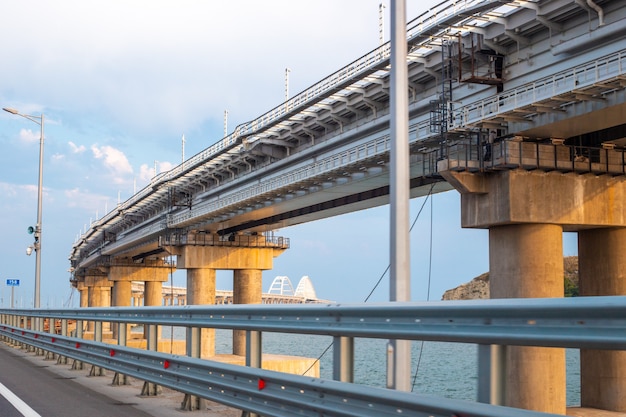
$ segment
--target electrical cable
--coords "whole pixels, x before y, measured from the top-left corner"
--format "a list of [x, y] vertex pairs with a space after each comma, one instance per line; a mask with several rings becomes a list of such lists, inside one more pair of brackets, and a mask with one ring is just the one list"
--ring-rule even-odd
[[[433, 227], [433, 198], [431, 198], [430, 223], [430, 229], [429, 252], [429, 261], [428, 274], [427, 297], [427, 301], [430, 301], [431, 276], [432, 268]], [[424, 342], [422, 339], [420, 347], [418, 358], [415, 371], [411, 388], [411, 393], [414, 390], [423, 352], [424, 346]]]
[[[432, 183], [430, 188], [423, 203], [419, 210], [410, 227], [409, 232], [412, 231], [426, 203], [430, 198], [431, 202], [431, 258], [432, 260], [432, 194], [435, 184], [436, 183]], [[376, 283], [373, 288], [364, 300], [364, 303], [368, 302], [369, 299], [380, 284], [390, 268], [390, 264], [388, 264], [386, 268]], [[321, 359], [330, 349], [333, 345], [332, 341], [311, 365], [302, 375], [306, 375]], [[430, 289], [430, 265], [429, 267], [428, 294], [429, 297]]]

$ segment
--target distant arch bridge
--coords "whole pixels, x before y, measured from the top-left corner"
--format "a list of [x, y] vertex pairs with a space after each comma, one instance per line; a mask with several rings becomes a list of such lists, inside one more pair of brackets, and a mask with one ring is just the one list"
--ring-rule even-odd
[[[307, 276], [303, 276], [294, 290], [293, 286], [290, 280], [287, 276], [276, 276], [272, 282], [268, 291], [262, 294], [262, 304], [310, 304], [321, 303], [326, 304], [332, 301], [317, 298], [316, 292], [311, 279]], [[163, 286], [162, 291], [163, 305], [187, 305], [187, 288], [176, 286]], [[133, 305], [138, 306], [143, 305], [144, 293], [145, 286], [144, 282], [132, 282], [132, 295]], [[215, 304], [233, 304], [233, 290], [216, 290]]]

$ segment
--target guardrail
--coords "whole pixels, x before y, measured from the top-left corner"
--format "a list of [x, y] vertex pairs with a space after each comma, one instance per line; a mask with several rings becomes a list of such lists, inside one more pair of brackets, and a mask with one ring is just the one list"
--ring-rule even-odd
[[[471, 144], [467, 143], [457, 144], [447, 147], [444, 159], [446, 163], [446, 169], [455, 170], [479, 171], [484, 169], [489, 170], [516, 169], [574, 172], [580, 174], [592, 173], [596, 175], [606, 174], [615, 176], [626, 175], [626, 151], [622, 148], [603, 148], [540, 142], [521, 141], [513, 139], [507, 139], [491, 144], [489, 152], [485, 144]], [[486, 158], [487, 153], [490, 157]]]
[[[189, 357], [123, 347], [126, 323], [146, 324], [152, 336], [160, 325], [187, 327], [191, 346], [196, 346], [197, 328], [245, 329], [248, 334], [247, 365], [260, 364], [262, 332], [330, 335], [334, 339], [333, 372], [335, 379], [350, 380], [345, 371], [353, 367], [353, 337], [479, 343], [478, 378], [478, 398], [484, 402], [497, 402], [498, 398], [490, 398], [491, 381], [504, 381], [505, 367], [491, 367], [491, 353], [502, 355], [508, 345], [626, 350], [626, 296], [557, 299], [517, 299], [452, 302], [392, 303], [373, 305], [262, 306], [258, 305], [64, 309], [60, 310], [0, 310], [0, 335], [9, 339], [186, 393], [266, 416], [397, 416], [402, 415], [444, 417], [457, 416], [515, 417], [551, 415], [495, 405], [423, 395], [270, 371], [248, 366], [237, 366]], [[84, 321], [96, 321], [96, 333], [103, 322], [120, 323], [120, 346], [72, 337], [26, 329], [20, 323], [36, 323], [45, 318], [62, 321], [61, 329], [67, 330], [67, 320], [76, 320], [80, 330]]]
[[[621, 50], [616, 52], [577, 66], [520, 86], [505, 92], [455, 108], [453, 114], [449, 128], [450, 131], [462, 130], [507, 112], [565, 94], [591, 87], [603, 82], [623, 77], [626, 71], [626, 50]], [[563, 105], [569, 104], [566, 100]]]

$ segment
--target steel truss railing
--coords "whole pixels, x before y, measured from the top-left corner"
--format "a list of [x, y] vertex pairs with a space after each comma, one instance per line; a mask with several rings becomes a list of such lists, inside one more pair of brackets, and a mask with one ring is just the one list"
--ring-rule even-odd
[[261, 353], [261, 331], [327, 335], [334, 337], [334, 376], [340, 375], [348, 366], [345, 362], [354, 360], [352, 356], [336, 352], [353, 343], [354, 337], [479, 343], [478, 396], [482, 402], [498, 402], [497, 398], [489, 398], [492, 381], [504, 381], [505, 366], [495, 366], [491, 355], [506, 356], [506, 345], [626, 350], [626, 296], [564, 299], [518, 299], [454, 302], [394, 303], [374, 305], [274, 306], [209, 306], [65, 309], [61, 310], [0, 310], [0, 335], [6, 338], [193, 395], [266, 416], [442, 416], [492, 417], [542, 416], [546, 414], [486, 404], [408, 393], [283, 373], [131, 348], [109, 344], [25, 329], [17, 325], [44, 319], [62, 320], [62, 329], [67, 329], [67, 320], [76, 320], [80, 329], [83, 321], [95, 321], [100, 331], [102, 322], [146, 324], [154, 336], [157, 325], [186, 326], [193, 337], [198, 327], [248, 330], [247, 364], [258, 364]]

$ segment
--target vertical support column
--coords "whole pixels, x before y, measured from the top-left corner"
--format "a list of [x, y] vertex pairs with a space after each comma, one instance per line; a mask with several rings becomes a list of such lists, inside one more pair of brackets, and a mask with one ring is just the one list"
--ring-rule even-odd
[[[187, 296], [189, 305], [213, 305], [215, 302], [215, 284], [216, 274], [215, 269], [203, 268], [195, 268], [191, 269], [187, 269]], [[200, 334], [200, 348], [199, 357], [204, 358], [210, 357], [215, 355], [215, 329], [201, 329]]]
[[[131, 281], [114, 281], [112, 293], [112, 305], [116, 307], [126, 307], [130, 306], [131, 300]], [[113, 338], [119, 338], [119, 324], [113, 324]], [[128, 334], [123, 337], [127, 338]]]
[[[241, 269], [234, 271], [233, 292], [233, 304], [262, 304], [262, 271], [255, 269]], [[233, 355], [246, 356], [246, 330], [233, 330]]]
[[[591, 229], [578, 232], [579, 272], [579, 290], [581, 296], [597, 296], [626, 295], [626, 259], [624, 255], [626, 248], [626, 228], [613, 228], [609, 229]], [[620, 351], [581, 349], [580, 353], [581, 379], [581, 406], [619, 412], [626, 412], [626, 351]]]
[[84, 282], [78, 282], [76, 287], [79, 292], [79, 305], [81, 308], [88, 307], [88, 287], [86, 286]]
[[[144, 287], [144, 296], [145, 306], [162, 306], [162, 281], [146, 281]], [[157, 326], [154, 335], [157, 341], [157, 343], [154, 350], [157, 350], [158, 341], [161, 337], [161, 326]], [[145, 336], [149, 339], [149, 334]]]
[[[563, 284], [564, 270], [563, 265], [562, 226], [547, 224], [517, 224], [491, 227], [489, 231], [490, 286], [491, 298], [526, 298], [563, 297], [564, 289]], [[505, 405], [520, 408], [557, 414], [565, 414], [566, 409], [565, 360], [565, 349], [534, 347], [522, 347], [512, 346], [507, 348], [507, 384]]]

